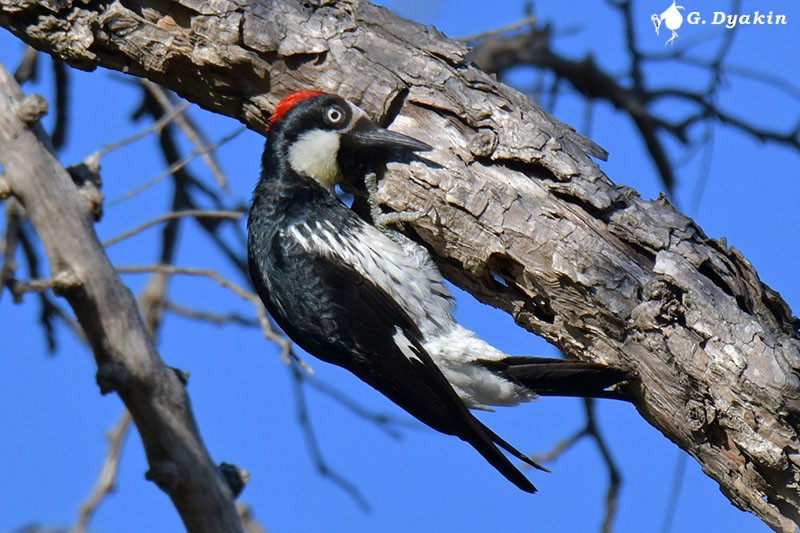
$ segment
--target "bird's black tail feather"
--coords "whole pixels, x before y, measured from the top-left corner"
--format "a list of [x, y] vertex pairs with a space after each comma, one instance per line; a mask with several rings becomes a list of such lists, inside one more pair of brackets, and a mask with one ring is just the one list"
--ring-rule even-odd
[[[622, 370], [594, 363], [572, 360], [525, 356], [512, 356], [500, 361], [479, 361], [487, 368], [542, 395], [626, 399], [620, 392], [606, 389], [629, 378], [629, 374]], [[540, 465], [519, 451], [479, 421], [474, 415], [469, 415], [469, 424], [474, 426], [472, 431], [464, 433], [456, 433], [469, 442], [481, 455], [505, 477], [523, 491], [534, 493], [536, 489], [523, 473], [517, 469], [501, 449], [534, 468], [548, 472], [548, 469]]]
[[511, 461], [498, 447], [502, 448], [518, 459], [538, 469], [549, 472], [548, 470], [520, 452], [471, 415], [475, 424], [480, 427], [472, 434], [462, 438], [468, 442], [501, 474], [520, 489], [529, 493], [534, 493], [538, 490], [530, 481]]
[[528, 388], [539, 395], [623, 399], [627, 399], [619, 392], [608, 388], [629, 378], [629, 374], [623, 370], [595, 363], [573, 360], [526, 356], [512, 356], [500, 361], [480, 361], [486, 368]]

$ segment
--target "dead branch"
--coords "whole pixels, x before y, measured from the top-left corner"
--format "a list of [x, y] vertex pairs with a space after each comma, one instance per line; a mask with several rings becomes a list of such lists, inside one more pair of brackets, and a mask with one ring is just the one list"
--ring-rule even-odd
[[191, 210], [173, 211], [150, 220], [107, 240], [102, 243], [104, 247], [108, 247], [154, 226], [166, 221], [184, 217], [199, 218], [211, 218], [236, 220], [242, 217], [244, 213], [236, 211], [214, 211], [190, 209]]
[[800, 418], [800, 344], [797, 320], [779, 295], [761, 282], [751, 264], [736, 250], [706, 236], [694, 222], [676, 211], [665, 198], [646, 203], [632, 190], [614, 185], [587, 154], [601, 157], [604, 151], [547, 114], [525, 97], [470, 64], [464, 46], [361, 0], [311, 3], [300, 0], [241, 4], [220, 0], [210, 9], [190, 1], [164, 6], [148, 3], [144, 18], [140, 4], [95, 2], [59, 4], [0, 0], [0, 23], [38, 48], [85, 70], [101, 65], [151, 79], [210, 110], [229, 115], [262, 132], [275, 103], [290, 91], [313, 86], [354, 100], [380, 121], [437, 147], [421, 161], [389, 166], [379, 198], [392, 210], [423, 210], [433, 202], [432, 214], [413, 223], [413, 235], [427, 245], [451, 280], [480, 299], [510, 312], [518, 323], [543, 336], [571, 356], [627, 368], [639, 377], [629, 391], [642, 415], [700, 462], [734, 504], [758, 515], [773, 528], [792, 531], [800, 516], [800, 471], [798, 425]]
[[200, 438], [185, 389], [175, 372], [166, 366], [155, 351], [131, 293], [119, 280], [95, 234], [88, 208], [67, 172], [46, 148], [49, 143], [39, 123], [24, 123], [17, 116], [17, 108], [23, 99], [21, 91], [11, 76], [0, 66], [0, 155], [6, 178], [14, 195], [24, 207], [49, 257], [53, 279], [59, 280], [58, 291], [72, 307], [92, 347], [98, 368], [98, 381], [102, 392], [116, 391], [124, 402], [137, 426], [151, 467], [146, 477], [156, 482], [171, 498], [189, 531], [241, 531], [242, 527], [234, 506], [231, 491], [211, 460]]
[[71, 528], [70, 533], [84, 533], [92, 517], [106, 496], [114, 490], [123, 444], [132, 420], [129, 413], [125, 411], [115, 426], [108, 432], [107, 437], [109, 444], [109, 449], [101, 467], [101, 470], [94, 488], [89, 496], [81, 506], [75, 525]]

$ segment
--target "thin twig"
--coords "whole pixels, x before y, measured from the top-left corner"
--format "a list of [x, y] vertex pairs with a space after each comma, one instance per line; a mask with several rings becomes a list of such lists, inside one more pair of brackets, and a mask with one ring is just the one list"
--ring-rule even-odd
[[558, 458], [580, 440], [585, 437], [591, 438], [595, 443], [606, 465], [609, 476], [609, 480], [605, 500], [605, 511], [601, 527], [601, 533], [611, 533], [613, 521], [617, 511], [619, 490], [622, 481], [620, 472], [600, 431], [596, 419], [594, 398], [583, 398], [586, 421], [585, 426], [559, 442], [547, 452], [532, 455], [531, 459], [538, 463], [550, 462]]
[[69, 107], [70, 85], [69, 68], [66, 63], [58, 59], [52, 58], [54, 93], [53, 101], [55, 110], [54, 114], [55, 118], [51, 135], [51, 141], [54, 148], [59, 149], [63, 147], [66, 142], [69, 122]]
[[16, 268], [16, 254], [19, 237], [20, 222], [24, 209], [16, 199], [12, 198], [6, 203], [6, 217], [5, 230], [1, 244], [3, 258], [0, 267], [0, 297], [5, 287], [15, 278]]
[[80, 508], [79, 514], [75, 524], [71, 529], [69, 533], [83, 533], [92, 517], [106, 496], [114, 491], [123, 443], [132, 421], [129, 414], [126, 410], [117, 423], [107, 434], [107, 439], [109, 443], [109, 448], [105, 458], [98, 478], [92, 491]]
[[104, 247], [108, 247], [151, 227], [166, 221], [184, 217], [203, 218], [216, 218], [236, 220], [242, 217], [244, 213], [236, 211], [220, 211], [198, 210], [184, 210], [171, 212], [152, 219], [118, 235], [107, 240], [102, 243]]
[[681, 493], [688, 455], [685, 451], [679, 450], [674, 472], [674, 476], [669, 498], [665, 512], [661, 530], [664, 533], [669, 533], [672, 529], [673, 522], [677, 511], [679, 497]]
[[18, 296], [25, 293], [42, 293], [59, 287], [62, 284], [55, 278], [36, 278], [25, 281], [22, 281], [14, 279], [9, 281], [8, 285], [14, 295]]
[[298, 420], [301, 427], [313, 461], [319, 474], [323, 477], [328, 479], [349, 495], [362, 511], [366, 512], [370, 510], [370, 505], [360, 490], [353, 483], [331, 468], [324, 459], [308, 414], [308, 407], [303, 385], [306, 377], [296, 365], [290, 365]]
[[306, 373], [313, 374], [313, 369], [291, 350], [292, 344], [290, 340], [275, 331], [267, 315], [262, 302], [257, 294], [242, 287], [226, 278], [212, 269], [179, 266], [163, 264], [123, 266], [116, 267], [117, 272], [122, 273], [137, 274], [159, 272], [169, 275], [185, 275], [205, 277], [212, 279], [222, 286], [230, 290], [242, 298], [252, 303], [255, 307], [258, 320], [265, 338], [277, 344], [281, 349], [281, 359], [288, 364], [294, 362], [301, 366]]
[[[214, 156], [214, 152], [215, 148], [209, 146], [208, 140], [199, 128], [198, 128], [184, 115], [176, 115], [174, 123], [181, 129], [200, 155], [214, 176], [217, 183], [221, 188], [227, 187], [227, 179], [218, 164]], [[141, 79], [141, 84], [152, 96], [167, 114], [172, 113], [175, 107], [170, 100], [168, 93], [160, 86], [146, 79]]]
[[108, 202], [109, 206], [114, 205], [130, 198], [138, 194], [173, 174], [175, 172], [183, 168], [198, 157], [215, 149], [230, 141], [245, 131], [245, 127], [239, 127], [230, 133], [224, 136], [212, 145], [206, 147], [200, 151], [195, 150], [190, 154], [180, 161], [171, 165], [162, 173], [141, 184], [130, 191], [115, 199]]
[[180, 115], [189, 107], [189, 103], [184, 101], [180, 104], [172, 108], [170, 112], [166, 114], [148, 126], [127, 137], [113, 143], [103, 145], [102, 149], [98, 151], [98, 155], [104, 155], [112, 151], [132, 143], [152, 133], [158, 133], [168, 124], [173, 121], [176, 117]]
[[457, 40], [464, 42], [476, 41], [479, 40], [494, 37], [501, 34], [513, 31], [526, 26], [534, 25], [537, 21], [537, 17], [533, 15], [528, 15], [522, 19], [512, 23], [490, 30], [457, 38]]
[[591, 398], [585, 398], [583, 399], [587, 420], [587, 435], [593, 439], [607, 467], [609, 478], [605, 501], [605, 512], [602, 523], [601, 528], [602, 533], [610, 533], [617, 510], [619, 489], [622, 481], [620, 472], [602, 435], [596, 421], [595, 400]]
[[267, 531], [255, 518], [250, 506], [237, 501], [236, 508], [243, 525], [246, 533], [267, 533]]
[[260, 302], [259, 297], [254, 293], [229, 280], [213, 269], [208, 268], [186, 267], [164, 264], [152, 264], [150, 265], [137, 265], [117, 266], [116, 270], [120, 273], [137, 274], [158, 272], [170, 275], [174, 275], [178, 274], [211, 278], [220, 285], [230, 290], [245, 300], [252, 302]]
[[233, 324], [248, 327], [261, 327], [260, 322], [256, 319], [251, 318], [234, 312], [224, 313], [217, 313], [208, 311], [193, 309], [186, 307], [171, 301], [164, 302], [164, 309], [188, 319], [203, 321], [218, 325]]
[[36, 78], [39, 53], [33, 46], [26, 46], [23, 56], [14, 73], [14, 78], [21, 86], [28, 81], [35, 80]]
[[[556, 443], [549, 451], [537, 453], [530, 456], [533, 461], [537, 463], [543, 463], [552, 462], [563, 454], [581, 439], [587, 435], [588, 430], [586, 426], [584, 427]], [[527, 465], [522, 465], [523, 468], [533, 468]]]
[[391, 437], [398, 440], [402, 438], [402, 433], [393, 426], [400, 426], [411, 429], [421, 429], [424, 427], [412, 419], [398, 417], [385, 413], [372, 411], [357, 402], [338, 389], [313, 377], [306, 377], [305, 382], [311, 387], [339, 403], [359, 417], [373, 423]]

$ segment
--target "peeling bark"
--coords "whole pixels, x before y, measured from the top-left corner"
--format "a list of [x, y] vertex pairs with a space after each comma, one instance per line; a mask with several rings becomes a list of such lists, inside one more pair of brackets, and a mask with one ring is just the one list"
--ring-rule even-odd
[[571, 356], [630, 369], [638, 378], [627, 388], [643, 417], [697, 459], [735, 505], [758, 515], [772, 528], [791, 532], [800, 518], [800, 461], [798, 435], [800, 416], [800, 325], [780, 296], [761, 282], [752, 266], [737, 250], [706, 236], [692, 220], [676, 211], [664, 198], [645, 202], [633, 190], [613, 184], [589, 156], [603, 157], [604, 151], [546, 113], [527, 98], [466, 62], [466, 48], [436, 32], [363, 1], [157, 1], [96, 2], [0, 0], [0, 23], [32, 45], [85, 70], [103, 66], [150, 78], [208, 109], [231, 116], [260, 132], [273, 105], [290, 91], [312, 87], [335, 92], [358, 103], [382, 122], [438, 147], [410, 165], [390, 165], [379, 192], [386, 205], [396, 210], [433, 208], [431, 214], [414, 223], [413, 231], [431, 250], [450, 279], [484, 301], [509, 311], [520, 325], [545, 337]]

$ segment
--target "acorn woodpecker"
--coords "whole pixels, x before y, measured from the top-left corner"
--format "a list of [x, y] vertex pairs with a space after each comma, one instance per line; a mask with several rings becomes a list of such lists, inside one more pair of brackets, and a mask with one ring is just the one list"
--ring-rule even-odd
[[376, 126], [359, 107], [335, 95], [314, 91], [299, 91], [281, 100], [270, 119], [259, 182], [255, 187], [248, 222], [248, 251], [250, 275], [257, 291], [275, 321], [299, 347], [322, 360], [344, 367], [430, 427], [468, 442], [504, 476], [525, 492], [536, 492], [535, 488], [499, 449], [536, 468], [544, 469], [498, 436], [471, 414], [469, 408], [488, 409], [490, 405], [510, 405], [534, 399], [538, 394], [614, 397], [616, 393], [605, 389], [626, 377], [621, 371], [596, 364], [547, 358], [510, 356], [494, 348], [457, 323], [452, 314], [453, 300], [427, 250], [398, 232], [368, 224], [338, 198], [334, 186], [345, 180], [358, 183], [358, 177], [344, 174], [361, 171], [397, 152], [430, 151], [431, 147], [415, 139]]

